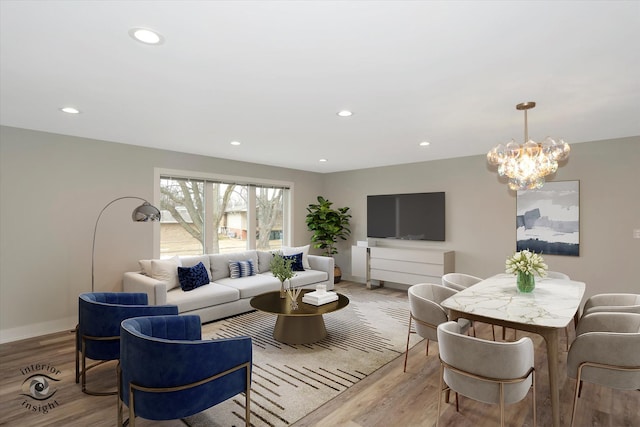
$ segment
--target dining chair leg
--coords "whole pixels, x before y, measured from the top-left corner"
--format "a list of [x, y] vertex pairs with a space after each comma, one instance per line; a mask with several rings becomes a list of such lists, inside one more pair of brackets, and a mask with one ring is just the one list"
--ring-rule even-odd
[[429, 341], [431, 340], [427, 339], [426, 342], [426, 356], [428, 356], [429, 350]]
[[533, 427], [537, 427], [536, 406], [536, 378], [535, 371], [536, 370], [532, 371], [532, 397], [533, 405], [532, 403], [533, 415]]
[[438, 401], [438, 410], [436, 422], [436, 427], [438, 427], [440, 418], [441, 409], [441, 405], [443, 386], [443, 375], [444, 367], [441, 362], [440, 367], [440, 378], [439, 382]]
[[411, 330], [412, 319], [412, 315], [410, 313], [408, 331], [407, 335], [407, 339], [405, 355], [404, 368], [403, 372], [406, 372], [407, 361], [408, 357], [409, 345]]
[[580, 393], [581, 385], [581, 370], [582, 366], [579, 366], [578, 369], [576, 381], [576, 386], [574, 395], [574, 399], [572, 411], [571, 420], [570, 426], [573, 427], [574, 426], [575, 416], [578, 398]]
[[500, 382], [500, 413], [501, 423], [501, 427], [504, 427], [504, 383]]
[[495, 331], [495, 325], [491, 325], [492, 330], [492, 334], [493, 340], [494, 341], [496, 340]]

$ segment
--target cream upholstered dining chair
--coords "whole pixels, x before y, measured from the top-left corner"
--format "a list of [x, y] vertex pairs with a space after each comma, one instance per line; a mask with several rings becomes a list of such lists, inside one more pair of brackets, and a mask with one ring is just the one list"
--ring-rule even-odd
[[442, 276], [442, 284], [447, 287], [460, 291], [465, 289], [483, 280], [483, 279], [478, 277], [462, 273], [448, 273]]
[[441, 409], [442, 392], [452, 391], [481, 402], [500, 405], [501, 426], [504, 426], [505, 412], [505, 405], [522, 401], [532, 388], [533, 426], [536, 426], [536, 406], [534, 352], [533, 341], [526, 336], [515, 342], [498, 342], [485, 340], [460, 334], [460, 326], [455, 322], [447, 322], [439, 325], [437, 329], [441, 365], [440, 374], [440, 390], [438, 400], [438, 416], [436, 425], [439, 424]]
[[[408, 290], [410, 313], [404, 364], [404, 373], [406, 370], [410, 337], [412, 333], [416, 333], [421, 337], [426, 339], [426, 354], [428, 357], [429, 343], [430, 340], [437, 341], [437, 326], [441, 323], [448, 321], [448, 312], [439, 304], [444, 300], [458, 292], [438, 284], [424, 283], [411, 286]], [[459, 319], [458, 322], [462, 331], [466, 331], [469, 327], [470, 322], [465, 319]], [[415, 322], [415, 331], [412, 330], [412, 323]]]
[[[463, 273], [448, 273], [442, 276], [442, 284], [447, 287], [455, 290], [460, 291], [478, 283], [484, 279], [475, 276]], [[473, 335], [476, 336], [476, 331], [475, 327], [474, 322], [470, 323], [473, 331]], [[493, 338], [495, 341], [495, 334], [494, 325], [492, 325], [492, 330]]]
[[553, 271], [547, 271], [546, 273], [546, 277], [549, 278], [565, 280], [570, 280], [570, 277], [566, 274], [561, 272]]
[[576, 386], [572, 411], [571, 426], [574, 426], [577, 400], [580, 395], [583, 381], [617, 389], [630, 390], [640, 390], [640, 314], [632, 313], [601, 312], [589, 314], [580, 319], [576, 333], [576, 338], [572, 344], [567, 357], [567, 376], [576, 379]]
[[604, 294], [598, 294], [591, 297], [586, 301], [583, 310], [582, 316], [598, 312], [619, 312], [636, 313], [640, 314], [640, 294], [622, 293], [608, 293]]

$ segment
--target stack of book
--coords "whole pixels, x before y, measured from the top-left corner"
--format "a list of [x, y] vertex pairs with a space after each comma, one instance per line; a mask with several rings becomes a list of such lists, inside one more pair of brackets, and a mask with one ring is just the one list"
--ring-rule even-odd
[[316, 291], [310, 292], [305, 294], [302, 299], [303, 302], [309, 304], [317, 306], [329, 303], [338, 300], [338, 296], [336, 292], [328, 291], [321, 292]]

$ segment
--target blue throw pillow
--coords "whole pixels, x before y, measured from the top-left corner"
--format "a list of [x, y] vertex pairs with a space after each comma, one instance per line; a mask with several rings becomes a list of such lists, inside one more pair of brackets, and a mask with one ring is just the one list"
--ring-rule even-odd
[[252, 276], [256, 274], [256, 270], [252, 260], [247, 260], [245, 261], [233, 261], [229, 263], [230, 273], [230, 278], [234, 279], [237, 278]]
[[183, 291], [189, 291], [209, 283], [209, 277], [206, 268], [201, 261], [193, 267], [178, 267], [178, 277], [180, 285]]
[[304, 271], [303, 262], [302, 264], [303, 253], [297, 253], [299, 254], [289, 255], [282, 255], [283, 259], [288, 260], [293, 260], [293, 263], [291, 264], [293, 272], [294, 271]]

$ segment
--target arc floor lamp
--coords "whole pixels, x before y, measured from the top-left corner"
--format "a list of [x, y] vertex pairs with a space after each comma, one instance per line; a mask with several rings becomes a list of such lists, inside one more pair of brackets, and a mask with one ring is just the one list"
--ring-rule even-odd
[[143, 201], [143, 204], [135, 208], [132, 213], [132, 220], [135, 222], [153, 222], [160, 221], [161, 217], [160, 211], [154, 206], [144, 199], [136, 196], [124, 196], [115, 199], [108, 203], [100, 212], [97, 218], [93, 235], [92, 258], [92, 262], [91, 275], [92, 279], [91, 284], [91, 291], [94, 292], [94, 273], [95, 255], [96, 233], [100, 219], [104, 211], [111, 205], [119, 200], [128, 199], [135, 199]]

